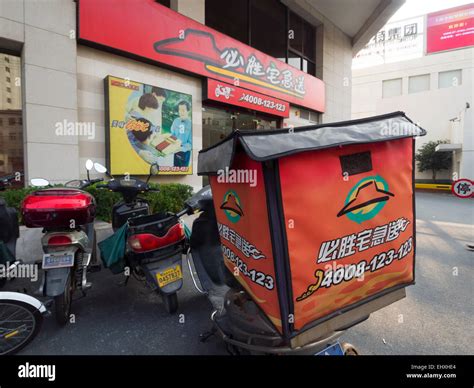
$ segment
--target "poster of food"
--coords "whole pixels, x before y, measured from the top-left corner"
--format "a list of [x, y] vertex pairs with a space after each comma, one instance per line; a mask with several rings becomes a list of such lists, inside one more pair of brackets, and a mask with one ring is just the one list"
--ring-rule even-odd
[[109, 170], [112, 174], [123, 175], [148, 175], [151, 164], [158, 164], [160, 175], [181, 175], [192, 174], [192, 95], [182, 93], [117, 77], [107, 76], [105, 80], [107, 161]]

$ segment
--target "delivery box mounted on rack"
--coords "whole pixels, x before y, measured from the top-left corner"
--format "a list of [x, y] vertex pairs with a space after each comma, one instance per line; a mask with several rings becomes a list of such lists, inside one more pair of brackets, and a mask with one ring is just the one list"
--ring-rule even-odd
[[404, 296], [404, 287], [414, 283], [415, 225], [414, 210], [414, 137], [426, 135], [426, 131], [415, 124], [400, 111], [385, 115], [337, 123], [267, 131], [237, 131], [216, 145], [199, 152], [199, 175], [209, 175], [225, 264], [283, 336], [290, 338], [328, 321], [348, 314], [364, 316], [361, 312], [370, 303], [368, 314]]

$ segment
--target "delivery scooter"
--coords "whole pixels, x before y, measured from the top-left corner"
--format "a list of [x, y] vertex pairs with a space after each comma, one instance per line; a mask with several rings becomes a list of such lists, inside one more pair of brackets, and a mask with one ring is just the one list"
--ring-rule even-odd
[[415, 165], [413, 137], [426, 135], [426, 131], [413, 122], [401, 111], [369, 118], [289, 129], [285, 128], [265, 131], [235, 131], [220, 142], [199, 152], [197, 174], [210, 177], [212, 191], [204, 189], [189, 200], [186, 208], [178, 216], [201, 210], [189, 236], [189, 263], [193, 262], [198, 280], [214, 307], [211, 318], [214, 323], [213, 332], [218, 333], [233, 351], [242, 353], [313, 354], [356, 353], [353, 347], [339, 343], [338, 339], [345, 331], [365, 320], [373, 313], [405, 297], [406, 287], [414, 283], [415, 233], [413, 170]]
[[41, 241], [44, 253], [42, 261], [42, 268], [44, 272], [43, 281], [39, 291], [42, 295], [54, 298], [56, 320], [60, 325], [64, 325], [70, 320], [71, 305], [75, 291], [80, 291], [84, 297], [87, 290], [91, 288], [91, 283], [87, 281], [87, 273], [93, 267], [95, 271], [101, 267], [96, 265], [96, 237], [94, 227], [94, 221], [96, 210], [96, 205], [94, 197], [83, 190], [92, 184], [102, 181], [102, 178], [90, 179], [89, 173], [93, 168], [100, 173], [106, 173], [106, 168], [89, 160], [86, 163], [87, 179], [67, 182], [64, 187], [44, 188], [50, 184], [46, 179], [31, 179], [31, 185], [42, 188], [25, 197], [22, 206], [22, 214], [25, 225], [30, 228], [43, 228], [43, 236]]
[[[163, 213], [151, 214], [150, 206], [147, 200], [139, 195], [149, 192], [158, 191], [151, 188], [148, 183], [152, 175], [156, 174], [158, 170], [157, 164], [151, 166], [149, 175], [146, 181], [133, 178], [112, 179], [105, 184], [96, 185], [98, 189], [107, 189], [121, 194], [123, 199], [114, 205], [112, 211], [112, 224], [115, 234], [99, 244], [103, 261], [115, 273], [125, 272], [127, 276], [126, 283], [131, 275], [136, 279], [144, 283], [161, 296], [167, 313], [174, 313], [178, 307], [178, 300], [177, 293], [183, 285], [182, 266], [182, 255], [185, 237], [183, 227], [175, 215]], [[125, 239], [122, 264], [110, 266], [106, 263], [110, 258], [107, 248], [121, 243]]]
[[210, 186], [206, 186], [186, 201], [184, 209], [175, 215], [180, 219], [184, 216], [199, 213], [199, 217], [192, 223], [192, 230], [186, 229], [186, 258], [195, 288], [201, 293], [206, 294], [213, 307], [211, 318], [213, 326], [209, 332], [200, 335], [203, 342], [213, 335], [218, 334], [225, 342], [229, 353], [237, 355], [250, 354], [304, 354], [309, 355], [320, 354], [358, 354], [357, 348], [347, 343], [339, 344], [338, 339], [344, 332], [343, 330], [333, 331], [302, 346], [295, 348], [288, 346], [278, 331], [226, 267], [223, 260], [222, 250]]

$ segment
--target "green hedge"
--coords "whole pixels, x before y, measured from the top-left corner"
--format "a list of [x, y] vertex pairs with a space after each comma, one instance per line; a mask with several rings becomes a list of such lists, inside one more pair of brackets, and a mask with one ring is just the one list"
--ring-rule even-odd
[[[150, 182], [150, 187], [155, 189], [159, 188], [160, 192], [152, 192], [141, 195], [149, 201], [152, 213], [169, 211], [172, 212], [178, 212], [183, 208], [185, 200], [191, 196], [193, 191], [191, 186], [187, 185], [174, 183], [157, 185]], [[108, 222], [111, 222], [111, 211], [113, 204], [121, 199], [121, 195], [104, 189], [97, 189], [95, 185], [85, 189], [95, 197], [97, 204], [97, 214], [96, 219]], [[25, 196], [38, 189], [33, 187], [18, 189], [9, 189], [0, 193], [0, 196], [5, 198], [8, 205], [17, 209], [20, 216], [21, 203]]]

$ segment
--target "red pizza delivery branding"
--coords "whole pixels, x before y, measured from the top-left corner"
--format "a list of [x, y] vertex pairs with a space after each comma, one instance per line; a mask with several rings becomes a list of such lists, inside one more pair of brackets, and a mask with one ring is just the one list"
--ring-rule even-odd
[[266, 195], [261, 163], [252, 161], [244, 153], [237, 153], [231, 167], [236, 170], [256, 170], [257, 185], [252, 185], [245, 183], [219, 183], [217, 176], [211, 176], [210, 180], [225, 265], [250, 295], [280, 332], [282, 331], [282, 325], [276, 284], [274, 264], [267, 210]]
[[[294, 327], [297, 331], [307, 324], [396, 286], [411, 283], [413, 279], [414, 233], [412, 179], [412, 138], [393, 141], [343, 147], [298, 154], [280, 159], [279, 163], [281, 186], [290, 264], [294, 315]], [[349, 174], [343, 170], [341, 159], [355, 155], [351, 168], [360, 170]], [[368, 168], [358, 167], [358, 155], [367, 155], [370, 159]]]

